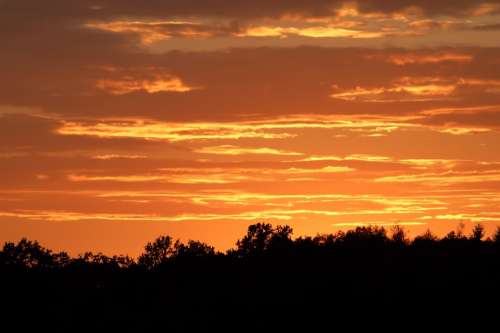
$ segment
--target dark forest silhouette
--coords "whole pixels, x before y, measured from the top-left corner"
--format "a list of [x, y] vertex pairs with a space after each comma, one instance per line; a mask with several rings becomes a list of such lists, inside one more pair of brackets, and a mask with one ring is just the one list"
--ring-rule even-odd
[[[439, 239], [429, 231], [410, 240], [402, 227], [396, 226], [389, 232], [381, 227], [369, 226], [332, 234], [293, 238], [290, 226], [276, 226], [259, 223], [248, 227], [247, 233], [236, 243], [236, 247], [224, 253], [218, 252], [210, 245], [196, 241], [183, 243], [168, 236], [162, 236], [147, 244], [137, 260], [126, 256], [109, 256], [88, 252], [73, 258], [66, 253], [54, 253], [37, 242], [23, 239], [17, 243], [6, 243], [0, 253], [0, 269], [2, 302], [9, 305], [9, 312], [1, 312], [8, 320], [28, 312], [36, 325], [45, 324], [51, 327], [98, 327], [150, 329], [161, 327], [168, 331], [211, 331], [222, 325], [231, 328], [244, 322], [247, 328], [258, 330], [271, 324], [292, 327], [299, 322], [315, 323], [320, 327], [327, 327], [319, 313], [371, 313], [388, 309], [398, 311], [410, 307], [419, 307], [432, 314], [431, 309], [474, 309], [490, 303], [496, 310], [500, 288], [500, 227], [492, 237], [486, 238], [483, 226], [477, 224], [469, 235], [464, 234], [463, 226]], [[317, 320], [300, 320], [311, 311]], [[289, 319], [280, 322], [278, 312]]]

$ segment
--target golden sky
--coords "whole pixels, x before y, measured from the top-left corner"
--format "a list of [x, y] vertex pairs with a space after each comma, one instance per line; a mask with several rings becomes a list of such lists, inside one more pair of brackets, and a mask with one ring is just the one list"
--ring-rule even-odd
[[491, 233], [500, 222], [500, 1], [440, 0], [372, 0], [360, 1], [326, 0], [242, 1], [238, 0], [172, 1], [92, 0], [0, 0], [0, 236], [1, 242], [30, 237], [51, 248], [77, 254], [86, 250], [137, 256], [145, 243], [162, 234], [208, 242], [221, 250], [229, 249], [251, 223], [263, 222], [292, 225], [296, 236], [329, 233], [368, 224], [385, 226], [402, 225], [414, 235], [429, 228], [440, 236], [464, 222], [466, 229], [479, 222]]

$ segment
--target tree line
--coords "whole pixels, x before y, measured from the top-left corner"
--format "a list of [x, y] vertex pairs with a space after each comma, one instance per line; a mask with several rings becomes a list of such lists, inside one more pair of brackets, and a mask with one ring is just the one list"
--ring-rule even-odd
[[[87, 252], [73, 258], [64, 252], [53, 252], [34, 241], [23, 239], [16, 243], [6, 242], [0, 253], [0, 320], [2, 329], [9, 323], [16, 328], [31, 326], [38, 331], [42, 328], [70, 331], [119, 330], [182, 332], [198, 332], [227, 331], [240, 332], [295, 331], [301, 327], [304, 332], [328, 332], [339, 328], [342, 323], [347, 323], [350, 331], [363, 323], [386, 330], [388, 322], [401, 330], [407, 326], [397, 326], [394, 320], [415, 326], [419, 322], [427, 323], [422, 329], [435, 327], [431, 320], [448, 323], [457, 323], [468, 317], [476, 322], [495, 322], [500, 296], [500, 228], [490, 237], [486, 237], [483, 225], [476, 225], [471, 233], [465, 233], [462, 226], [440, 238], [428, 231], [410, 240], [404, 229], [398, 226], [388, 230], [382, 227], [368, 226], [330, 234], [293, 238], [293, 228], [260, 223], [249, 226], [247, 232], [236, 243], [234, 248], [222, 253], [210, 245], [197, 241], [182, 242], [169, 236], [161, 236], [145, 245], [143, 252], [136, 258]], [[454, 317], [445, 317], [445, 310], [452, 313]]]
[[249, 226], [246, 234], [236, 242], [236, 247], [225, 252], [216, 251], [214, 247], [204, 242], [189, 240], [186, 244], [169, 236], [161, 236], [145, 245], [143, 253], [136, 259], [124, 255], [107, 256], [101, 253], [86, 252], [75, 257], [71, 257], [65, 252], [55, 252], [42, 246], [38, 241], [32, 241], [25, 238], [16, 243], [7, 241], [0, 252], [0, 266], [3, 270], [10, 269], [40, 270], [61, 269], [82, 266], [105, 266], [119, 270], [136, 269], [153, 271], [174, 262], [215, 258], [224, 258], [232, 260], [240, 260], [260, 258], [264, 260], [274, 257], [287, 257], [322, 256], [326, 254], [364, 254], [369, 255], [382, 250], [386, 253], [409, 250], [426, 251], [433, 251], [437, 254], [448, 251], [471, 251], [480, 249], [492, 251], [500, 247], [500, 226], [491, 237], [486, 237], [484, 226], [480, 224], [475, 225], [471, 233], [467, 235], [463, 232], [464, 227], [462, 223], [457, 228], [440, 239], [429, 230], [411, 240], [403, 227], [396, 225], [388, 232], [385, 227], [366, 226], [330, 234], [292, 238], [293, 230], [290, 226], [273, 225], [264, 223], [257, 223]]

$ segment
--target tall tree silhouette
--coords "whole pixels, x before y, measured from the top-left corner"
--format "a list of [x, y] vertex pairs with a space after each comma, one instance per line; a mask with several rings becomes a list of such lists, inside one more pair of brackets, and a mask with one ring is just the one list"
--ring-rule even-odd
[[175, 245], [172, 238], [169, 236], [160, 236], [153, 242], [148, 242], [145, 247], [145, 251], [138, 259], [138, 264], [143, 266], [148, 269], [153, 269], [158, 267], [168, 262], [169, 259], [176, 253], [175, 249]]
[[202, 242], [197, 241], [189, 240], [187, 245], [177, 241], [174, 246], [174, 252], [175, 253], [171, 254], [177, 258], [193, 258], [198, 257], [196, 258], [209, 257], [215, 255], [215, 248], [206, 244]]
[[[5, 244], [2, 252], [3, 260], [6, 265], [9, 265], [27, 268], [51, 268], [54, 264], [54, 259], [50, 250], [44, 248], [36, 241], [30, 241], [24, 238], [16, 244], [10, 242]], [[59, 256], [62, 261], [64, 259], [62, 254]]]
[[469, 238], [474, 241], [478, 242], [482, 240], [485, 236], [485, 230], [484, 226], [480, 224], [476, 224], [473, 229], [472, 232], [471, 236]]
[[391, 230], [391, 241], [400, 246], [407, 245], [409, 242], [405, 229], [401, 226], [399, 225], [395, 225]]
[[237, 241], [237, 253], [241, 256], [258, 256], [262, 255], [267, 251], [272, 250], [277, 251], [291, 244], [291, 237], [293, 230], [288, 226], [278, 226], [275, 228], [270, 224], [257, 223], [248, 227], [247, 234], [242, 239]]

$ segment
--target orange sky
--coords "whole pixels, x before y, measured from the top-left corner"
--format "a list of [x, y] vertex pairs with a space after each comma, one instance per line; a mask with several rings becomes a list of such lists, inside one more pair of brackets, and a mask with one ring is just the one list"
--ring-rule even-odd
[[232, 247], [250, 223], [263, 222], [292, 225], [296, 236], [329, 233], [361, 225], [403, 226], [414, 235], [428, 228], [441, 235], [463, 222], [467, 229], [479, 222], [491, 233], [500, 223], [500, 26], [500, 1], [344, 0], [244, 1], [225, 0], [185, 1], [78, 0], [70, 3], [63, 0], [0, 0], [0, 73], [0, 241], [15, 241], [24, 236], [39, 240], [44, 246], [77, 254], [86, 250], [137, 256], [144, 244], [161, 234], [205, 241], [222, 250]]

